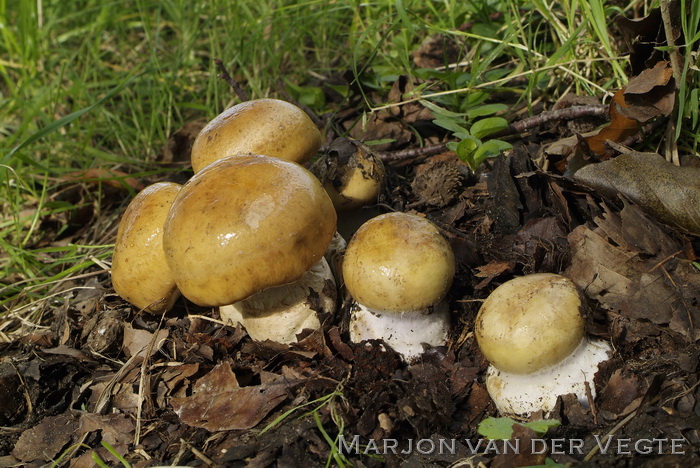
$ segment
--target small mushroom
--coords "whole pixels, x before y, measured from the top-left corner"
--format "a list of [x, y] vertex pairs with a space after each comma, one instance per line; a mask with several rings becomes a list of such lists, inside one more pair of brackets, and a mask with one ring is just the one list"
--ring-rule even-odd
[[113, 286], [118, 295], [135, 306], [148, 312], [159, 313], [170, 309], [179, 295], [174, 278], [169, 269], [163, 249], [163, 229], [166, 217], [173, 202], [182, 187], [178, 184], [167, 182], [150, 185], [135, 196], [128, 206], [119, 224], [111, 269]]
[[323, 155], [310, 167], [310, 171], [319, 178], [331, 198], [337, 211], [349, 210], [376, 203], [385, 179], [385, 170], [381, 159], [372, 152], [369, 147], [358, 141], [346, 138], [338, 138], [330, 144], [327, 152]]
[[475, 335], [481, 351], [490, 363], [486, 380], [488, 392], [502, 414], [526, 415], [539, 410], [549, 413], [554, 407], [559, 395], [574, 393], [583, 405], [588, 405], [586, 387], [588, 383], [591, 395], [595, 396], [593, 379], [600, 363], [608, 359], [611, 349], [608, 342], [586, 338], [582, 312], [583, 302], [579, 291], [571, 280], [561, 275], [545, 273], [518, 277], [503, 284], [494, 290], [482, 305], [476, 319]]
[[409, 362], [423, 353], [423, 343], [433, 346], [445, 345], [449, 331], [450, 319], [447, 303], [443, 300], [452, 283], [455, 270], [455, 259], [450, 245], [430, 221], [415, 215], [397, 212], [378, 216], [363, 224], [349, 242], [344, 258], [342, 271], [346, 287], [355, 302], [352, 307], [350, 322], [350, 338], [354, 343], [369, 339], [382, 339]]
[[275, 99], [260, 99], [243, 102], [227, 109], [207, 124], [197, 136], [192, 146], [191, 157], [192, 169], [197, 173], [212, 162], [225, 157], [240, 154], [262, 154], [303, 164], [316, 154], [322, 143], [320, 132], [308, 115], [302, 110], [291, 103]]

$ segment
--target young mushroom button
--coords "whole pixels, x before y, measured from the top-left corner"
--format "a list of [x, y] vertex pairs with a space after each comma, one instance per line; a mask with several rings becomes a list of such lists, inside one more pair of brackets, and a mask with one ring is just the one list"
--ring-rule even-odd
[[487, 373], [487, 388], [499, 411], [504, 414], [525, 415], [538, 411], [550, 412], [554, 407], [559, 395], [574, 393], [583, 405], [587, 405], [587, 383], [593, 398], [595, 394], [593, 378], [598, 369], [598, 364], [608, 359], [611, 348], [606, 342], [587, 338], [584, 332], [584, 319], [581, 311], [583, 304], [579, 291], [570, 279], [557, 274], [532, 274], [511, 280], [496, 288], [482, 305], [476, 319], [475, 334], [480, 349], [491, 364]]
[[455, 268], [454, 255], [447, 241], [430, 221], [415, 215], [397, 212], [378, 216], [364, 223], [349, 242], [343, 263], [343, 276], [347, 289], [355, 301], [350, 322], [350, 337], [355, 342], [370, 339], [382, 339], [409, 362], [423, 353], [423, 343], [434, 346], [445, 345], [450, 323], [448, 306], [443, 299], [452, 284]]

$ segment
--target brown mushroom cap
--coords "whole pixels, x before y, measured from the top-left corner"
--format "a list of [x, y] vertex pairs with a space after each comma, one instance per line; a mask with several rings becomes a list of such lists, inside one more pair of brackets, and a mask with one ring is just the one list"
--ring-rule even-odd
[[262, 155], [243, 155], [224, 158], [212, 163], [187, 182], [174, 202], [164, 226], [164, 247], [168, 263], [182, 294], [194, 303], [205, 306], [222, 306], [242, 300], [264, 289], [296, 281], [322, 258], [336, 230], [336, 215], [331, 201], [318, 180], [309, 171], [294, 163]]
[[303, 164], [316, 154], [322, 143], [320, 132], [308, 115], [294, 104], [274, 99], [259, 99], [244, 102], [227, 109], [207, 124], [198, 135], [193, 144], [191, 155], [192, 168], [196, 173], [209, 164], [224, 157], [240, 154], [262, 154]]
[[582, 301], [578, 289], [570, 279], [556, 274], [543, 273], [528, 275], [512, 279], [496, 288], [483, 303], [477, 316], [475, 326], [475, 335], [481, 351], [494, 367], [502, 371], [517, 374], [528, 374], [553, 365], [564, 359], [580, 344], [584, 334], [584, 321], [581, 311]]
[[153, 313], [158, 313], [171, 308], [179, 295], [172, 275], [167, 264], [162, 244], [163, 228], [167, 214], [175, 198], [182, 186], [174, 183], [165, 182], [150, 185], [136, 195], [127, 208], [120, 222], [112, 262], [112, 283], [117, 294], [130, 303], [137, 307]]
[[451, 247], [433, 223], [416, 215], [398, 212], [381, 215], [371, 219], [361, 226], [349, 242], [343, 263], [343, 277], [348, 291], [357, 302], [371, 309], [388, 312], [399, 312], [420, 310], [436, 304], [443, 298], [451, 286], [455, 271], [455, 260]]

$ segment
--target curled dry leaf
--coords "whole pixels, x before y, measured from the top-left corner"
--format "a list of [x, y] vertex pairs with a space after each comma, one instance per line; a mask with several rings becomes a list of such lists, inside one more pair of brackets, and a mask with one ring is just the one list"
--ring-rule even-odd
[[696, 235], [700, 235], [700, 168], [690, 167], [678, 167], [668, 162], [661, 156], [655, 153], [630, 152], [608, 161], [583, 167], [575, 173], [574, 178], [580, 182], [599, 191], [604, 197], [613, 198], [619, 194], [633, 202], [650, 215], [669, 225], [681, 228]]
[[639, 121], [626, 117], [624, 109], [630, 106], [625, 100], [624, 93], [624, 88], [615, 93], [611, 102], [609, 110], [610, 119], [610, 123], [595, 134], [584, 139], [592, 152], [600, 156], [605, 154], [608, 150], [606, 143], [607, 139], [617, 142], [621, 142], [639, 131]]
[[211, 371], [197, 382], [191, 396], [180, 398], [173, 398], [171, 402], [174, 410], [183, 422], [191, 426], [204, 428], [211, 431], [235, 430], [252, 428], [260, 422], [266, 415], [286, 398], [289, 384], [280, 376], [261, 375], [261, 385], [240, 387], [235, 375], [232, 371], [229, 363], [224, 362], [219, 364]]

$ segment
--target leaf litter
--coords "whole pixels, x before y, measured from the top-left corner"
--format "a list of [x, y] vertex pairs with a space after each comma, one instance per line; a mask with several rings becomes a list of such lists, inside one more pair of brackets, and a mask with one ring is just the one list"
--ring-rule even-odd
[[[668, 459], [694, 465], [700, 446], [700, 346], [700, 274], [697, 268], [697, 204], [685, 193], [698, 177], [676, 175], [681, 168], [658, 169], [662, 177], [673, 177], [663, 195], [643, 184], [662, 158], [642, 153], [611, 155], [607, 140], [624, 141], [646, 121], [666, 118], [674, 95], [668, 63], [637, 39], [660, 31], [656, 13], [638, 23], [619, 21], [633, 54], [635, 76], [609, 106], [613, 124], [599, 131], [597, 138], [573, 136], [568, 150], [555, 155], [543, 149], [577, 132], [577, 127], [555, 125], [543, 136], [522, 136], [508, 156], [492, 159], [474, 174], [451, 151], [417, 154], [422, 165], [393, 162], [378, 208], [382, 211], [413, 210], [436, 222], [453, 246], [458, 262], [457, 276], [449, 295], [454, 327], [447, 346], [426, 350], [421, 360], [409, 366], [380, 341], [350, 344], [344, 319], [324, 333], [315, 332], [293, 346], [251, 341], [244, 329], [222, 326], [214, 311], [181, 301], [165, 317], [144, 316], [113, 295], [107, 273], [98, 271], [79, 293], [66, 292], [66, 300], [45, 312], [52, 325], [0, 346], [0, 464], [38, 467], [67, 453], [71, 466], [91, 466], [91, 447], [102, 459], [118, 463], [100, 443], [104, 442], [139, 467], [159, 464], [249, 466], [322, 466], [333, 457], [332, 443], [338, 435], [361, 435], [365, 440], [397, 439], [400, 451], [412, 440], [457, 439], [456, 454], [384, 454], [381, 458], [346, 454], [356, 466], [445, 466], [453, 462], [505, 467], [544, 463], [546, 455], [564, 464], [584, 458], [554, 453], [474, 454], [467, 448], [481, 438], [477, 425], [497, 412], [483, 384], [487, 363], [476, 344], [471, 328], [480, 303], [496, 286], [515, 276], [537, 272], [564, 272], [584, 290], [591, 306], [587, 332], [612, 341], [616, 352], [596, 376], [596, 404], [587, 408], [569, 394], [561, 397], [551, 417], [563, 423], [546, 434], [548, 439], [582, 439], [589, 450], [602, 433], [624, 438], [683, 438], [685, 453]], [[417, 102], [378, 111], [362, 126], [358, 102], [336, 116], [338, 128], [352, 128], [356, 136], [383, 142], [376, 149], [396, 151], [419, 146], [414, 129], [421, 128], [426, 145], [444, 145], [450, 135], [431, 124], [432, 112]], [[201, 122], [176, 133], [163, 152], [163, 164], [177, 164], [186, 159], [186, 146]], [[638, 466], [632, 455], [590, 452], [587, 466]], [[419, 83], [402, 76], [394, 85], [388, 99], [397, 103]], [[575, 179], [562, 175], [581, 141], [590, 142], [577, 155], [585, 160]], [[442, 39], [436, 38], [415, 55], [429, 61]], [[519, 425], [512, 436], [527, 441], [541, 436]], [[645, 458], [650, 467], [660, 459], [655, 453]], [[551, 165], [533, 164], [544, 155]], [[99, 210], [115, 209], [115, 205], [102, 205]], [[77, 227], [70, 235], [86, 235]]]

